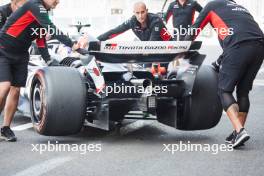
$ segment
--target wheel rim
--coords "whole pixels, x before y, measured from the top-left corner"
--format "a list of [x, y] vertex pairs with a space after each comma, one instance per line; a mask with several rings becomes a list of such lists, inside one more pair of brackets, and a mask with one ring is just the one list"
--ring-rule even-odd
[[41, 87], [39, 83], [38, 82], [35, 86], [35, 88], [33, 94], [33, 100], [32, 104], [34, 113], [34, 119], [35, 123], [39, 123], [41, 121], [41, 117], [40, 113], [41, 115], [42, 105], [42, 100], [41, 91]]

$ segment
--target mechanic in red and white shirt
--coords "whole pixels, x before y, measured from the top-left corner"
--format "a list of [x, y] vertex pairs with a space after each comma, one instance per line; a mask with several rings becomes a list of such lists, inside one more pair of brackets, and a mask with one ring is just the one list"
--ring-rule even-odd
[[[6, 102], [11, 107], [6, 107], [3, 125], [1, 129], [1, 137], [8, 141], [16, 141], [15, 133], [9, 128], [18, 104], [20, 88], [25, 86], [27, 78], [27, 68], [29, 60], [29, 55], [28, 51], [33, 41], [37, 39], [38, 46], [45, 48], [45, 35], [50, 31], [55, 31], [51, 35], [67, 46], [72, 47], [74, 51], [79, 48], [79, 44], [74, 44], [71, 39], [62, 33], [50, 20], [48, 14], [48, 10], [55, 8], [59, 2], [59, 0], [28, 0], [25, 4], [15, 11], [6, 21], [0, 32], [0, 113]], [[13, 87], [18, 91], [10, 98], [5, 101], [11, 87]]]

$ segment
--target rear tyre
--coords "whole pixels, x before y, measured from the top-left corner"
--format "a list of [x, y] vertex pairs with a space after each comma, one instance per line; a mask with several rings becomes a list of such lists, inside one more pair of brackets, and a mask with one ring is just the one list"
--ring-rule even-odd
[[32, 81], [31, 88], [30, 98], [31, 116], [34, 128], [39, 134], [50, 136], [54, 136], [69, 135], [74, 134], [79, 132], [83, 124], [84, 120], [86, 104], [86, 90], [85, 86], [82, 81], [81, 77], [79, 73], [76, 69], [64, 67], [49, 67], [37, 71]]
[[183, 114], [179, 120], [179, 129], [188, 130], [196, 130], [209, 129], [216, 126], [220, 120], [222, 113], [222, 106], [219, 98], [217, 93], [218, 89], [218, 76], [216, 72], [209, 66], [204, 66], [202, 65], [199, 70], [197, 74], [193, 89], [192, 95], [183, 99], [181, 103], [181, 108], [183, 111], [179, 114]]

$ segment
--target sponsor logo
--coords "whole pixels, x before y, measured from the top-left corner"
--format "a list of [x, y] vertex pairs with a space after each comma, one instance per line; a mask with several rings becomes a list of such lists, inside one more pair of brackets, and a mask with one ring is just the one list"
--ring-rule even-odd
[[157, 46], [159, 45], [155, 46], [135, 46], [137, 45], [133, 46], [121, 46], [123, 45], [118, 46], [117, 44], [106, 44], [104, 48], [106, 50], [117, 50], [115, 49], [121, 50], [125, 50], [123, 51], [128, 50], [171, 50], [184, 49], [188, 49], [188, 47], [183, 45], [181, 46], [170, 45], [164, 46], [165, 45]]
[[43, 5], [39, 5], [40, 13], [47, 13], [47, 11], [44, 7]]
[[138, 32], [143, 32], [143, 31], [140, 26], [136, 26], [134, 30]]
[[104, 48], [104, 49], [111, 50], [115, 50], [117, 48], [117, 44], [106, 44]]
[[238, 11], [249, 12], [247, 10], [241, 7], [235, 7], [237, 8], [233, 8], [232, 11]]
[[157, 33], [159, 31], [159, 27], [155, 27], [154, 29]]
[[179, 5], [177, 3], [176, 6], [175, 4], [173, 8], [179, 8]]
[[167, 49], [172, 49], [170, 50], [177, 49], [186, 49], [187, 51], [188, 47], [186, 46], [176, 46], [170, 45], [172, 46], [168, 46]]

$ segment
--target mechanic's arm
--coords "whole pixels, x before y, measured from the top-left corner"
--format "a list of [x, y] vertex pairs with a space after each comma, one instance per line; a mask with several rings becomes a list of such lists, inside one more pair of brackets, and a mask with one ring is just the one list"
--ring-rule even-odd
[[203, 8], [196, 0], [195, 2], [195, 6], [194, 6], [196, 11], [199, 12], [201, 12]]
[[166, 27], [161, 19], [159, 20], [155, 23], [153, 24], [155, 25], [151, 26], [151, 35], [149, 41], [168, 41], [172, 39], [172, 38]]
[[168, 8], [164, 15], [164, 19], [166, 22], [167, 23], [169, 19], [173, 14], [172, 12], [173, 8], [173, 3], [171, 3]]
[[47, 44], [45, 38], [40, 38], [36, 40], [36, 42], [38, 49], [40, 53], [40, 54], [46, 63], [50, 63], [48, 62], [51, 61], [51, 58], [49, 53], [48, 50]]
[[[30, 8], [31, 11], [34, 17], [39, 24], [48, 31], [53, 31], [52, 35], [51, 33], [50, 35], [58, 40], [62, 43], [66, 45], [66, 46], [73, 47], [73, 43], [74, 44], [70, 38], [65, 35], [53, 24], [49, 18], [47, 10], [43, 10], [45, 9], [44, 6], [41, 5], [41, 6], [32, 5]], [[45, 36], [40, 36], [43, 37]]]
[[97, 37], [98, 40], [100, 41], [104, 41], [110, 39], [111, 39], [126, 31], [130, 29], [131, 29], [131, 24], [130, 26], [131, 21], [129, 20], [127, 20], [127, 21], [123, 23], [115, 28]]
[[196, 39], [196, 38], [207, 24], [210, 23], [211, 23], [211, 15], [213, 7], [212, 1], [207, 4], [200, 13], [195, 22], [191, 27], [190, 30], [191, 32], [192, 30], [191, 34], [189, 33], [186, 35], [185, 40], [190, 41], [192, 41]]
[[6, 20], [4, 16], [0, 10], [0, 30], [4, 25]]

